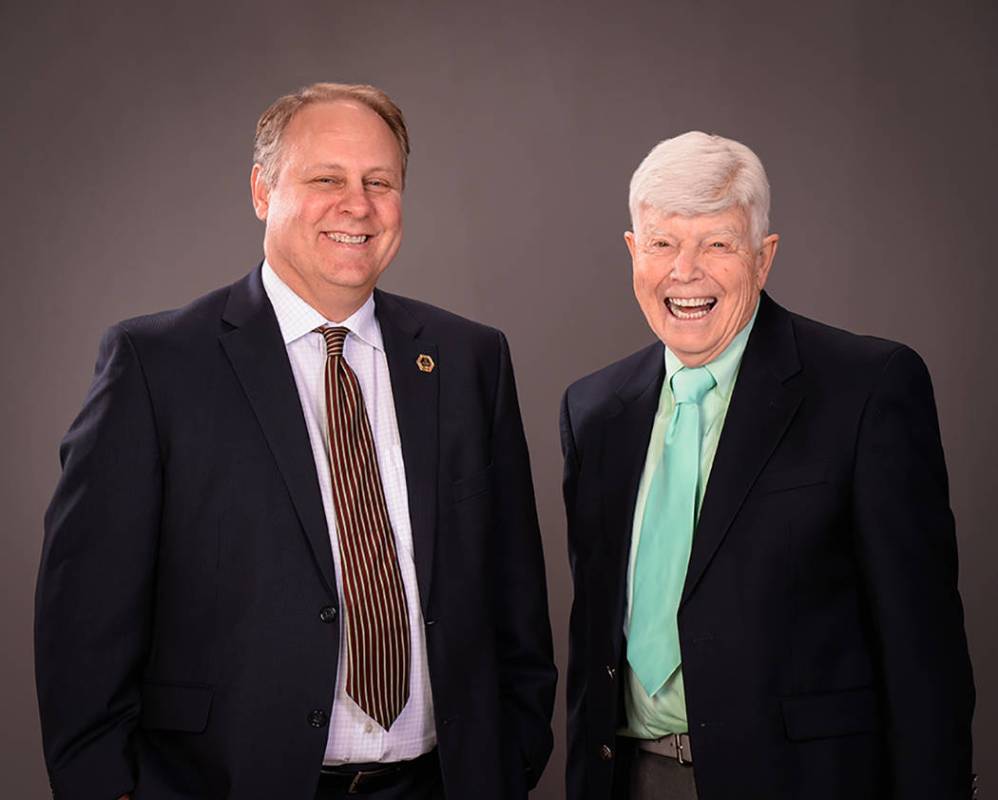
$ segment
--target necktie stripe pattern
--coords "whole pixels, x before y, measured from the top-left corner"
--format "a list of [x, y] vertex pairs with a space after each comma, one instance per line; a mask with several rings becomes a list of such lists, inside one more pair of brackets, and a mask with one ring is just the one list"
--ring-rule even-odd
[[385, 498], [371, 429], [358, 380], [342, 356], [348, 328], [318, 328], [326, 342], [325, 396], [327, 415], [327, 451], [329, 455], [342, 572], [347, 648], [346, 692], [359, 707], [387, 731], [408, 701], [411, 654], [408, 612], [394, 538]]

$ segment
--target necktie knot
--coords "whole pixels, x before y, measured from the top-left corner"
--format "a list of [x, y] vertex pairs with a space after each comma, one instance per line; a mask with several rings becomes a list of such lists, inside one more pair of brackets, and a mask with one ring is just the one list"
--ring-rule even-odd
[[324, 326], [314, 330], [323, 336], [326, 341], [327, 357], [340, 357], [343, 355], [344, 343], [349, 330], [347, 327], [336, 327]]
[[672, 375], [670, 384], [677, 404], [684, 403], [692, 403], [699, 404], [707, 392], [715, 386], [716, 382], [713, 376], [707, 368], [702, 366], [694, 368], [682, 368]]

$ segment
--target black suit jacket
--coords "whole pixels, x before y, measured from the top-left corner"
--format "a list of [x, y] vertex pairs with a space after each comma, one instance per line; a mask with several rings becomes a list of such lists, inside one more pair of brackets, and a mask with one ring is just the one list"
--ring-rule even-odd
[[[111, 329], [102, 342], [93, 386], [62, 447], [63, 474], [48, 512], [36, 603], [36, 667], [46, 758], [56, 798], [108, 800], [133, 789], [135, 800], [167, 798], [312, 798], [325, 748], [338, 654], [337, 596], [330, 542], [303, 414], [280, 330], [257, 271], [177, 311], [127, 321]], [[447, 798], [523, 798], [549, 758], [554, 680], [542, 555], [528, 460], [506, 342], [502, 333], [421, 303], [376, 291], [376, 312], [384, 339], [404, 457], [418, 587], [425, 625], [440, 760]], [[421, 354], [432, 356], [437, 368], [423, 373], [415, 364]]]
[[[966, 798], [970, 795], [973, 686], [957, 586], [956, 547], [943, 457], [929, 375], [916, 353], [896, 343], [852, 335], [788, 313], [764, 295], [739, 371], [696, 528], [678, 619], [695, 776], [701, 800], [893, 798]], [[663, 345], [657, 343], [572, 385], [565, 395], [561, 419], [570, 553], [575, 592], [571, 617], [568, 679], [568, 799], [624, 797], [630, 748], [614, 734], [623, 723], [620, 678], [627, 654], [623, 636], [626, 573], [636, 495], [664, 374]]]

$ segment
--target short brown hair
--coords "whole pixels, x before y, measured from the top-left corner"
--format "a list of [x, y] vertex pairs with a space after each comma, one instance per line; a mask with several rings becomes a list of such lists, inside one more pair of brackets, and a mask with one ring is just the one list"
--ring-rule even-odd
[[404, 181], [410, 148], [408, 134], [402, 111], [385, 92], [371, 85], [360, 84], [314, 83], [277, 99], [262, 115], [257, 123], [253, 154], [254, 162], [262, 167], [264, 183], [273, 187], [280, 170], [282, 137], [286, 128], [296, 113], [304, 106], [315, 103], [342, 100], [351, 100], [361, 103], [374, 111], [385, 121], [398, 143], [401, 157], [402, 177]]

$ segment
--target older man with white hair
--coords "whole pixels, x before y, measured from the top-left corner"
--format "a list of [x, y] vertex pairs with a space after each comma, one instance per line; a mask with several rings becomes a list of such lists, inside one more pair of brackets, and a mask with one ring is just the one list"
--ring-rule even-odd
[[633, 228], [624, 237], [632, 259], [634, 294], [658, 342], [571, 385], [564, 396], [561, 421], [569, 547], [574, 583], [568, 676], [568, 800], [635, 800], [823, 798], [970, 798], [974, 689], [957, 586], [956, 545], [942, 449], [929, 375], [919, 355], [901, 344], [837, 330], [790, 313], [763, 293], [780, 237], [768, 231], [769, 187], [763, 166], [749, 147], [721, 137], [693, 131], [657, 144], [634, 173], [629, 197]]

